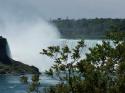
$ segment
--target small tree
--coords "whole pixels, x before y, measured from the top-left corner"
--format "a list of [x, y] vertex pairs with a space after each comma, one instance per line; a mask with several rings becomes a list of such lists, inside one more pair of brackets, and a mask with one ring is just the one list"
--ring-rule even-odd
[[20, 79], [20, 81], [24, 84], [26, 84], [28, 88], [27, 87], [27, 92], [30, 93], [40, 93], [39, 86], [40, 88], [39, 75], [37, 74], [35, 74], [33, 75], [31, 80], [33, 81], [29, 82], [28, 81], [28, 77], [26, 76], [22, 76]]
[[[76, 93], [74, 87], [74, 82], [75, 82], [79, 79], [77, 79], [81, 73], [79, 73], [77, 67], [77, 63], [80, 59], [81, 57], [80, 53], [83, 47], [85, 46], [83, 41], [79, 41], [77, 46], [75, 48], [71, 49], [66, 45], [63, 47], [62, 48], [58, 46], [54, 46], [48, 47], [48, 49], [47, 50], [43, 49], [44, 50], [40, 53], [46, 55], [54, 59], [54, 64], [50, 69], [49, 71], [45, 71], [51, 75], [54, 75], [54, 77], [57, 77], [61, 82], [60, 86], [59, 84], [60, 87], [59, 87], [61, 91], [60, 92], [61, 93], [62, 90], [62, 92], [66, 90], [64, 89], [67, 89], [67, 92], [72, 91], [72, 93]], [[63, 84], [66, 82], [64, 81], [67, 81], [67, 85]], [[59, 90], [58, 91], [57, 93], [59, 93]]]

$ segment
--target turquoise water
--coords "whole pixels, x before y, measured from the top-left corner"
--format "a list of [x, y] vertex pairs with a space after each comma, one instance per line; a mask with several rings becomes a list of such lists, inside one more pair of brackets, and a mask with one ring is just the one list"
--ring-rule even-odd
[[[22, 84], [20, 81], [20, 76], [6, 75], [0, 75], [0, 93], [26, 93], [26, 90], [27, 86]], [[55, 80], [50, 77], [43, 75], [41, 75], [40, 78], [41, 86], [40, 84], [41, 88], [42, 89], [51, 85], [54, 85], [58, 83], [60, 81]], [[26, 75], [30, 78], [31, 78], [31, 75]]]

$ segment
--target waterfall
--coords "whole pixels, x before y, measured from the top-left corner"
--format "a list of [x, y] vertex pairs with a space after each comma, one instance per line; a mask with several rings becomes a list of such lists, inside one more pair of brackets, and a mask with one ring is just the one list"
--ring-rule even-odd
[[[58, 39], [60, 40], [50, 41], [50, 45], [48, 46], [62, 46], [62, 47], [66, 45], [67, 45], [71, 48], [74, 48], [77, 44], [78, 40], [79, 42], [80, 40], [66, 39]], [[102, 42], [102, 40], [84, 40], [85, 44], [85, 46], [82, 51], [83, 55], [84, 54], [89, 52], [88, 48], [92, 48], [93, 47], [97, 45], [95, 44], [101, 44]]]
[[[59, 39], [57, 40], [53, 40], [48, 42], [49, 45], [47, 46], [59, 46], [64, 47], [62, 46], [68, 45], [70, 49], [71, 47], [71, 49], [74, 48], [76, 46], [78, 41], [81, 41], [79, 40], [64, 39]], [[85, 58], [85, 54], [88, 53], [89, 53], [89, 48], [91, 48], [95, 46], [97, 45], [95, 44], [101, 44], [102, 42], [102, 40], [84, 40], [86, 46], [81, 50], [81, 54], [82, 58]], [[50, 60], [49, 57], [44, 56], [46, 55], [41, 55], [41, 58], [45, 60], [43, 61], [42, 59], [41, 61], [41, 65], [40, 63], [41, 67], [40, 67], [42, 71], [47, 70], [45, 69], [51, 68], [49, 67], [53, 64], [53, 60]]]
[[8, 42], [6, 44], [6, 52], [8, 57], [11, 58], [11, 53], [10, 48]]

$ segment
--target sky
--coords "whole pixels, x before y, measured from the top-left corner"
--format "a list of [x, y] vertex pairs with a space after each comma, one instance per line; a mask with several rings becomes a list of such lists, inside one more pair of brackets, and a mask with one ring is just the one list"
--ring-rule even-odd
[[28, 18], [28, 16], [32, 17], [37, 16], [41, 17], [45, 19], [48, 19], [53, 18], [51, 19], [58, 18], [67, 18], [65, 17], [73, 18], [77, 18], [75, 19], [82, 18], [97, 18], [95, 17], [104, 18], [124, 18], [125, 16], [125, 11], [124, 13], [125, 5], [125, 0], [0, 0], [0, 12], [5, 13], [7, 17], [8, 12], [11, 13], [15, 13], [16, 16], [23, 16]]

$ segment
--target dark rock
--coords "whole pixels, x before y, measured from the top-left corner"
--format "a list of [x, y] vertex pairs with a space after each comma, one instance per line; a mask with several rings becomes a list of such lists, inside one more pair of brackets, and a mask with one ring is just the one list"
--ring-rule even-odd
[[11, 54], [9, 48], [8, 43], [5, 37], [4, 39], [1, 35], [0, 37], [0, 74], [38, 74], [39, 73], [39, 69], [33, 66], [30, 66], [25, 64], [18, 61], [16, 61], [11, 58]]
[[0, 37], [0, 62], [4, 64], [11, 64], [12, 62], [11, 58], [10, 57], [10, 53], [8, 43], [6, 39], [1, 36]]

